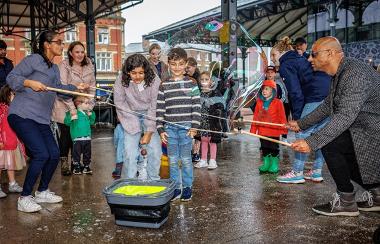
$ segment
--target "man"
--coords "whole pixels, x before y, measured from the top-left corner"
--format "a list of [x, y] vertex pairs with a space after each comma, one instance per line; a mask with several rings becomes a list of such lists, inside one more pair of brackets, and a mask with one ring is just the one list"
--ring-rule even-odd
[[6, 48], [7, 50], [7, 45], [4, 40], [0, 40], [0, 90], [6, 83], [6, 78], [13, 68], [13, 65], [11, 60], [7, 58], [6, 57], [7, 53]]
[[304, 58], [309, 58], [309, 54], [306, 52], [307, 48], [307, 43], [306, 39], [302, 37], [298, 37], [297, 39], [296, 37], [295, 43], [294, 41], [296, 51], [302, 56], [306, 57]]
[[166, 81], [169, 78], [168, 65], [164, 62], [160, 60], [161, 54], [161, 48], [159, 44], [155, 43], [154, 43], [150, 46], [149, 51], [149, 64], [150, 62], [152, 68], [162, 81]]
[[[360, 211], [380, 211], [380, 105], [380, 75], [368, 65], [360, 61], [345, 57], [339, 42], [335, 37], [323, 37], [315, 42], [309, 59], [314, 70], [323, 71], [333, 76], [329, 95], [319, 107], [303, 119], [289, 122], [288, 128], [296, 131], [303, 130], [330, 116], [330, 120], [325, 127], [305, 139], [296, 140], [292, 145], [293, 150], [301, 152], [308, 152], [321, 149], [329, 170], [337, 186], [337, 191], [334, 195], [334, 199], [329, 203], [313, 207], [313, 211], [323, 215], [332, 216], [358, 216]], [[350, 180], [354, 181], [366, 189], [367, 201], [359, 202], [355, 201], [354, 187]]]

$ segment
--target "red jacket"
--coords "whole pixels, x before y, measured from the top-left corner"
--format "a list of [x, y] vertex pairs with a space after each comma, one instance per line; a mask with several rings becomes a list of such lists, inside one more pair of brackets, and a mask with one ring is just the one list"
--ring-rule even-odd
[[3, 146], [2, 150], [14, 150], [16, 149], [18, 144], [18, 140], [16, 135], [9, 125], [7, 120], [8, 112], [8, 107], [6, 104], [0, 103], [0, 143], [2, 143], [4, 147]]
[[[287, 122], [286, 119], [284, 107], [282, 101], [277, 98], [273, 98], [267, 110], [264, 109], [263, 104], [264, 104], [263, 100], [258, 97], [257, 100], [254, 113], [253, 120], [263, 122], [267, 122], [279, 124], [284, 124]], [[267, 125], [252, 123], [251, 126], [250, 132], [256, 134], [269, 137], [279, 137], [283, 134], [287, 134], [287, 129], [284, 127]], [[274, 81], [264, 81], [263, 86], [269, 86], [276, 90], [276, 85]], [[275, 95], [272, 96], [275, 97]]]

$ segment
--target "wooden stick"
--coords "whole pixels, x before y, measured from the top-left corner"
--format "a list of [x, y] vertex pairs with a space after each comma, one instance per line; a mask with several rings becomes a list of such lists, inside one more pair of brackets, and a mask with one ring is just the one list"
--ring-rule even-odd
[[274, 126], [285, 127], [285, 124], [281, 124], [266, 122], [259, 121], [247, 120], [234, 120], [234, 122], [239, 122], [250, 123], [261, 124], [270, 125]]
[[61, 93], [76, 95], [80, 96], [84, 96], [94, 98], [95, 96], [95, 95], [84, 93], [78, 92], [67, 90], [60, 89], [51, 87], [47, 87], [47, 90], [52, 91], [58, 92]]
[[290, 147], [292, 146], [290, 145], [292, 144], [288, 143], [278, 140], [263, 136], [256, 134], [241, 130], [241, 133], [244, 134], [250, 135], [256, 137], [266, 140], [280, 144]]
[[90, 86], [90, 88], [103, 91], [111, 93], [113, 93], [113, 91], [112, 90], [102, 89], [104, 88], [94, 87]]

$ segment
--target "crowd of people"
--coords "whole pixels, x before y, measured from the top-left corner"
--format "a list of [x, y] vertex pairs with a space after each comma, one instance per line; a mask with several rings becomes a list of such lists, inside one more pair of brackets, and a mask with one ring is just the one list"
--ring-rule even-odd
[[[261, 164], [258, 172], [277, 174], [281, 167], [279, 140], [288, 142], [288, 130], [296, 132], [296, 141], [290, 144], [295, 153], [291, 171], [276, 177], [278, 183], [299, 184], [309, 180], [316, 182], [323, 182], [322, 169], [325, 162], [337, 186], [333, 201], [312, 208], [316, 213], [327, 215], [358, 216], [360, 211], [380, 211], [380, 168], [377, 148], [380, 142], [379, 108], [380, 74], [363, 62], [344, 57], [343, 50], [337, 38], [325, 37], [315, 42], [309, 55], [305, 38], [297, 38], [294, 43], [287, 36], [276, 43], [270, 54], [273, 65], [267, 66], [265, 79], [253, 105], [253, 120], [249, 132], [271, 139], [260, 138]], [[226, 114], [228, 110], [228, 99], [231, 95], [230, 81], [224, 81], [223, 69], [219, 63], [210, 64], [210, 71], [200, 72], [195, 59], [188, 56], [184, 49], [177, 47], [169, 49], [167, 64], [161, 60], [161, 47], [157, 44], [152, 44], [149, 49], [149, 59], [140, 54], [133, 54], [125, 60], [120, 74], [115, 81], [113, 93], [118, 122], [114, 131], [115, 157], [115, 167], [112, 178], [159, 180], [163, 148], [167, 149], [170, 178], [176, 185], [172, 201], [191, 201], [195, 168], [217, 169], [217, 144], [221, 142], [226, 130]], [[41, 209], [40, 203], [56, 203], [64, 200], [47, 187], [60, 161], [62, 175], [92, 174], [91, 163], [91, 125], [95, 123], [94, 103], [86, 96], [95, 94], [95, 83], [94, 66], [86, 56], [82, 42], [71, 42], [68, 51], [68, 57], [57, 66], [52, 59], [62, 54], [62, 40], [57, 32], [45, 31], [40, 34], [32, 55], [27, 56], [15, 68], [5, 56], [6, 44], [0, 41], [0, 83], [2, 87], [0, 94], [1, 129], [0, 146], [0, 168], [7, 170], [10, 183], [8, 192], [22, 193], [18, 200], [18, 211], [35, 212]], [[15, 180], [14, 171], [25, 167], [26, 157], [29, 161], [23, 187], [19, 186]], [[350, 180], [355, 181], [365, 189], [365, 200], [356, 203], [354, 188]], [[80, 92], [84, 96], [71, 96], [53, 91], [49, 88]], [[312, 151], [315, 156], [312, 169], [306, 171], [304, 165]], [[40, 184], [32, 196], [33, 187], [41, 174]], [[0, 197], [6, 197], [5, 193], [0, 189]], [[146, 161], [143, 168], [139, 167], [142, 161]]]

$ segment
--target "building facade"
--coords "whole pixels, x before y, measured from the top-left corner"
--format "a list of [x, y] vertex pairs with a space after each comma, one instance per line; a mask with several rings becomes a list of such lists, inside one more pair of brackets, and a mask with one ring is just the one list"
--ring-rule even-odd
[[[96, 59], [95, 63], [96, 67], [96, 78], [99, 86], [112, 86], [121, 69], [125, 54], [124, 28], [125, 20], [120, 14], [122, 13], [118, 12], [109, 16], [102, 18], [96, 20], [95, 34], [96, 46]], [[21, 29], [18, 31], [25, 31], [25, 33], [18, 36], [8, 36], [0, 35], [0, 39], [5, 40], [8, 46], [7, 51], [7, 57], [13, 61], [14, 65], [16, 65], [26, 56], [31, 53], [30, 38], [30, 31], [27, 29]], [[60, 31], [65, 44], [64, 50], [62, 56], [55, 59], [54, 62], [59, 63], [62, 59], [67, 57], [67, 50], [70, 43], [74, 41], [81, 41], [86, 47], [86, 31], [84, 22], [80, 22], [72, 27]]]

